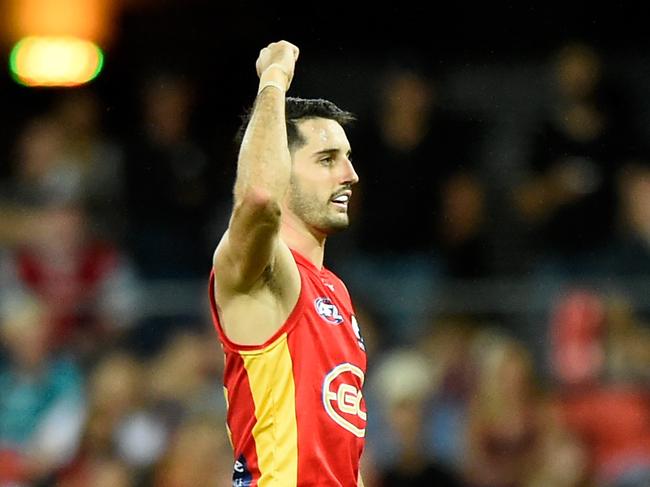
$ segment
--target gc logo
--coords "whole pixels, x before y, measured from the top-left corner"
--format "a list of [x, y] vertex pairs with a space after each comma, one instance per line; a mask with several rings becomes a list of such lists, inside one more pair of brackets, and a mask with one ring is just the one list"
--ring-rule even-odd
[[[338, 424], [361, 439], [365, 436], [365, 426], [367, 415], [361, 408], [363, 396], [361, 390], [364, 380], [364, 372], [358, 367], [349, 363], [344, 363], [337, 366], [326, 375], [323, 384], [323, 404], [328, 415]], [[358, 383], [359, 387], [352, 384]]]

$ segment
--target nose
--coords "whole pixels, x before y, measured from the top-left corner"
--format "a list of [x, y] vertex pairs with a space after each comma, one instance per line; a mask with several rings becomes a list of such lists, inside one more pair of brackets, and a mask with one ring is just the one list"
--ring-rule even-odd
[[357, 174], [351, 161], [346, 157], [344, 165], [344, 173], [343, 175], [344, 179], [343, 183], [353, 185], [359, 183], [359, 178]]

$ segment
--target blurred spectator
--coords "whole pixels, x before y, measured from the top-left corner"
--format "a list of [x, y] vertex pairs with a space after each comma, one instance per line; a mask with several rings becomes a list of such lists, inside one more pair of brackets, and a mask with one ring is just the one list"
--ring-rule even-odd
[[63, 159], [68, 171], [74, 171], [79, 182], [78, 197], [82, 199], [96, 226], [95, 232], [99, 226], [102, 231], [115, 238], [115, 232], [124, 230], [125, 223], [123, 211], [124, 173], [124, 151], [120, 144], [108, 136], [103, 126], [101, 101], [97, 95], [88, 89], [81, 88], [64, 92], [56, 99], [52, 112], [55, 121], [62, 131], [64, 142]]
[[43, 200], [56, 198], [63, 199], [69, 198], [74, 191], [75, 182], [71, 182], [60, 172], [66, 172], [62, 168], [64, 138], [62, 129], [52, 117], [43, 116], [32, 120], [24, 127], [16, 144], [16, 156], [9, 179], [5, 180], [0, 195], [0, 246], [22, 244], [38, 226], [40, 221], [37, 207]]
[[59, 480], [57, 484], [58, 487], [84, 487], [88, 486], [99, 487], [134, 487], [138, 485], [131, 469], [118, 459], [108, 458], [95, 459], [86, 469], [83, 474], [76, 477], [65, 477]]
[[[485, 271], [480, 237], [485, 220], [483, 189], [475, 174], [479, 138], [476, 126], [451, 114], [442, 107], [440, 94], [434, 81], [414, 67], [396, 67], [382, 72], [376, 109], [371, 120], [366, 120], [355, 139], [353, 156], [360, 161], [360, 214], [357, 221], [362, 259], [352, 259], [349, 266], [351, 284], [367, 295], [396, 330], [396, 340], [412, 338], [416, 334], [430, 308], [438, 277], [442, 274], [463, 277], [481, 275]], [[360, 275], [356, 279], [353, 272], [358, 266]]]
[[550, 330], [550, 347], [551, 365], [554, 376], [565, 385], [578, 387], [593, 384], [602, 378], [606, 364], [605, 345], [606, 330], [605, 325], [605, 305], [598, 296], [586, 290], [568, 290], [556, 303], [552, 311]]
[[[365, 122], [354, 150], [368, 174], [361, 181], [362, 213], [358, 223], [361, 227], [360, 243], [363, 249], [377, 254], [406, 255], [417, 253], [433, 256], [472, 241], [480, 232], [483, 221], [482, 189], [473, 172], [476, 167], [478, 136], [477, 127], [443, 109], [438, 83], [415, 68], [398, 67], [382, 72], [381, 88], [373, 118]], [[471, 268], [475, 261], [453, 262], [451, 270], [463, 274], [476, 275], [481, 269]], [[479, 258], [469, 251], [467, 259]], [[462, 270], [453, 267], [461, 264], [465, 265]]]
[[[594, 292], [582, 291], [567, 294], [558, 301], [553, 313], [552, 353], [554, 370], [561, 386], [557, 400], [565, 425], [582, 440], [587, 448], [589, 469], [600, 483], [607, 486], [626, 485], [637, 487], [645, 486], [650, 478], [650, 397], [647, 387], [647, 358], [648, 334], [631, 321], [631, 317], [618, 302], [614, 308]], [[637, 376], [639, 364], [642, 368], [641, 377]]]
[[232, 451], [223, 430], [223, 424], [221, 420], [216, 420], [211, 416], [200, 416], [184, 423], [173, 437], [170, 447], [156, 470], [152, 487], [193, 487], [197, 486], [214, 487], [219, 487], [232, 484]]
[[620, 209], [621, 227], [619, 233], [611, 243], [611, 252], [605, 267], [606, 272], [611, 275], [637, 278], [650, 275], [650, 169], [647, 164], [639, 162], [635, 164], [629, 164], [621, 171], [618, 188], [620, 201], [619, 205]]
[[522, 485], [526, 477], [535, 467], [535, 459], [540, 446], [540, 426], [538, 422], [538, 399], [531, 358], [527, 350], [514, 340], [491, 333], [487, 333], [475, 342], [478, 352], [476, 391], [471, 400], [467, 425], [468, 436], [464, 472], [469, 485], [473, 487], [516, 487]]
[[621, 296], [611, 295], [606, 296], [587, 289], [570, 289], [557, 298], [552, 309], [550, 355], [552, 368], [555, 378], [565, 387], [579, 389], [605, 383], [628, 384], [645, 384], [650, 373], [650, 334], [646, 326], [640, 323], [628, 300]]
[[66, 464], [75, 453], [84, 419], [84, 381], [79, 368], [73, 358], [52, 352], [48, 348], [47, 308], [36, 298], [26, 295], [14, 294], [3, 298], [0, 322], [0, 336], [7, 359], [0, 364], [0, 461], [0, 480], [18, 482], [42, 481], [48, 478], [52, 471]]
[[607, 315], [608, 326], [607, 335], [607, 378], [623, 383], [632, 383], [641, 385], [650, 384], [650, 330], [647, 323], [641, 323], [630, 301], [619, 295], [608, 298]]
[[[108, 462], [117, 462], [130, 472], [131, 477], [150, 485], [159, 475], [159, 463], [166, 464], [169, 457], [178, 455], [171, 452], [178, 437], [198, 417], [208, 414], [212, 417], [225, 418], [225, 402], [218, 378], [222, 367], [222, 355], [215, 352], [216, 343], [196, 334], [182, 332], [171, 338], [163, 349], [150, 361], [144, 362], [141, 357], [119, 350], [107, 354], [95, 367], [90, 380], [87, 418], [80, 448], [75, 459], [60, 475], [61, 481], [72, 486], [87, 485], [97, 466]], [[232, 462], [230, 450], [226, 454], [221, 450], [211, 452], [220, 466], [227, 465], [226, 473], [230, 472]], [[223, 419], [217, 429], [223, 434]], [[218, 436], [213, 441], [224, 441]]]
[[78, 168], [73, 164], [69, 164], [66, 155], [66, 139], [64, 129], [53, 114], [49, 113], [32, 119], [23, 128], [16, 143], [12, 177], [8, 190], [11, 200], [19, 204], [31, 204], [40, 202], [44, 199], [66, 199], [78, 197], [80, 191], [81, 175]]
[[54, 108], [42, 115], [35, 117], [24, 126], [15, 146], [15, 159], [11, 169], [9, 179], [5, 182], [0, 203], [0, 215], [12, 217], [8, 222], [4, 217], [0, 225], [0, 241], [13, 240], [22, 235], [29, 235], [28, 231], [20, 232], [21, 216], [25, 217], [33, 207], [46, 201], [82, 201], [92, 210], [96, 225], [109, 234], [120, 228], [119, 212], [122, 187], [122, 149], [104, 134], [101, 124], [98, 98], [89, 90], [75, 90], [60, 93], [55, 100]]
[[38, 295], [46, 308], [49, 321], [49, 347], [73, 347], [83, 358], [95, 351], [100, 344], [105, 345], [107, 339], [115, 337], [134, 322], [138, 292], [137, 280], [125, 257], [113, 243], [95, 238], [85, 209], [73, 201], [55, 202], [39, 207], [37, 223], [26, 240], [0, 255], [0, 295], [13, 290], [21, 290]]
[[434, 394], [430, 403], [426, 431], [428, 451], [433, 451], [440, 462], [453, 469], [461, 470], [467, 448], [465, 434], [470, 399], [475, 387], [476, 366], [474, 358], [473, 344], [481, 326], [470, 317], [456, 316], [446, 316], [434, 320], [426, 334], [418, 341], [417, 348], [429, 358], [434, 389]]
[[373, 390], [377, 401], [375, 414], [383, 415], [385, 423], [380, 433], [382, 437], [381, 446], [370, 440], [370, 444], [374, 452], [380, 453], [380, 448], [385, 449], [392, 440], [392, 451], [389, 458], [385, 457], [378, 473], [378, 484], [386, 487], [420, 485], [461, 486], [460, 482], [455, 478], [453, 474], [440, 464], [426, 447], [425, 428], [428, 413], [427, 402], [431, 395], [433, 386], [430, 363], [417, 352], [408, 350], [397, 350], [388, 354], [378, 366], [373, 379]]
[[522, 485], [526, 487], [589, 487], [593, 485], [589, 475], [589, 459], [583, 443], [573, 434], [566, 429], [557, 406], [547, 397], [540, 406], [539, 411], [540, 430], [541, 436], [535, 464], [531, 470], [525, 475], [525, 479]]
[[142, 119], [128, 144], [126, 182], [129, 225], [128, 238], [137, 266], [145, 278], [180, 277], [204, 277], [216, 242], [207, 240], [206, 227], [214, 199], [211, 164], [204, 151], [193, 138], [191, 124], [194, 105], [194, 93], [191, 80], [168, 72], [150, 76], [142, 90]]
[[645, 487], [650, 476], [650, 445], [649, 416], [650, 406], [646, 393], [635, 388], [611, 387], [593, 388], [582, 391], [566, 391], [561, 398], [563, 416], [568, 428], [584, 441], [589, 455], [589, 466], [595, 477], [604, 485], [616, 485], [626, 483], [631, 486]]
[[220, 384], [223, 368], [223, 356], [216, 341], [211, 335], [186, 332], [181, 331], [171, 338], [152, 363], [148, 382], [151, 400], [159, 411], [165, 415], [169, 426], [175, 426], [187, 416], [209, 413], [216, 415], [221, 414], [225, 416], [226, 406], [222, 388]]
[[553, 86], [552, 100], [547, 104], [548, 112], [542, 115], [540, 125], [533, 137], [530, 178], [516, 190], [517, 206], [533, 237], [531, 241], [543, 257], [551, 259], [545, 269], [563, 275], [583, 275], [597, 269], [602, 251], [614, 235], [616, 211], [615, 183], [619, 166], [640, 151], [632, 127], [629, 106], [605, 76], [603, 62], [598, 52], [590, 46], [579, 43], [571, 43], [559, 49], [552, 68]]
[[143, 368], [135, 358], [124, 352], [117, 351], [107, 354], [95, 367], [90, 378], [86, 418], [79, 448], [73, 461], [59, 474], [58, 479], [62, 484], [72, 486], [91, 485], [91, 479], [98, 475], [97, 470], [103, 471], [107, 461], [111, 465], [119, 461], [126, 469], [129, 464], [134, 467], [143, 465], [124, 453], [139, 449], [139, 459], [146, 455], [151, 463], [163, 452], [166, 438], [162, 425], [153, 421], [144, 428], [136, 439], [137, 446], [125, 444], [125, 438], [120, 433], [129, 420], [145, 405], [146, 393]]

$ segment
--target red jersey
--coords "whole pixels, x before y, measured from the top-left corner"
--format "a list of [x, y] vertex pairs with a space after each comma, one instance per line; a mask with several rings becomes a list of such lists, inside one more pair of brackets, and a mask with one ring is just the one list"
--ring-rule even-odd
[[214, 275], [210, 280], [210, 296], [213, 319], [225, 353], [224, 387], [228, 405], [227, 421], [235, 456], [233, 486], [290, 486], [348, 487], [357, 485], [360, 458], [363, 450], [366, 424], [365, 403], [361, 392], [366, 368], [365, 349], [348, 292], [342, 281], [326, 268], [319, 269], [297, 252], [292, 251], [301, 277], [301, 291], [295, 307], [282, 327], [264, 344], [257, 346], [238, 345], [227, 338], [220, 324], [214, 299]]

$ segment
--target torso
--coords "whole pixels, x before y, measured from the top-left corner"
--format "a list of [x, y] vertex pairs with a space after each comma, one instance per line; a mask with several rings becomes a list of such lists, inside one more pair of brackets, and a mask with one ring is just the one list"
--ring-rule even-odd
[[[212, 302], [213, 316], [226, 358], [224, 384], [229, 405], [228, 420], [235, 456], [233, 485], [324, 486], [356, 486], [360, 458], [364, 443], [366, 411], [361, 391], [366, 369], [365, 350], [348, 292], [341, 280], [326, 269], [319, 269], [295, 251], [293, 255], [299, 276], [300, 288], [295, 305], [279, 328], [261, 345], [238, 344], [222, 327], [214, 298]], [[258, 315], [259, 326], [264, 326], [269, 317]], [[211, 298], [214, 290], [211, 279]]]

